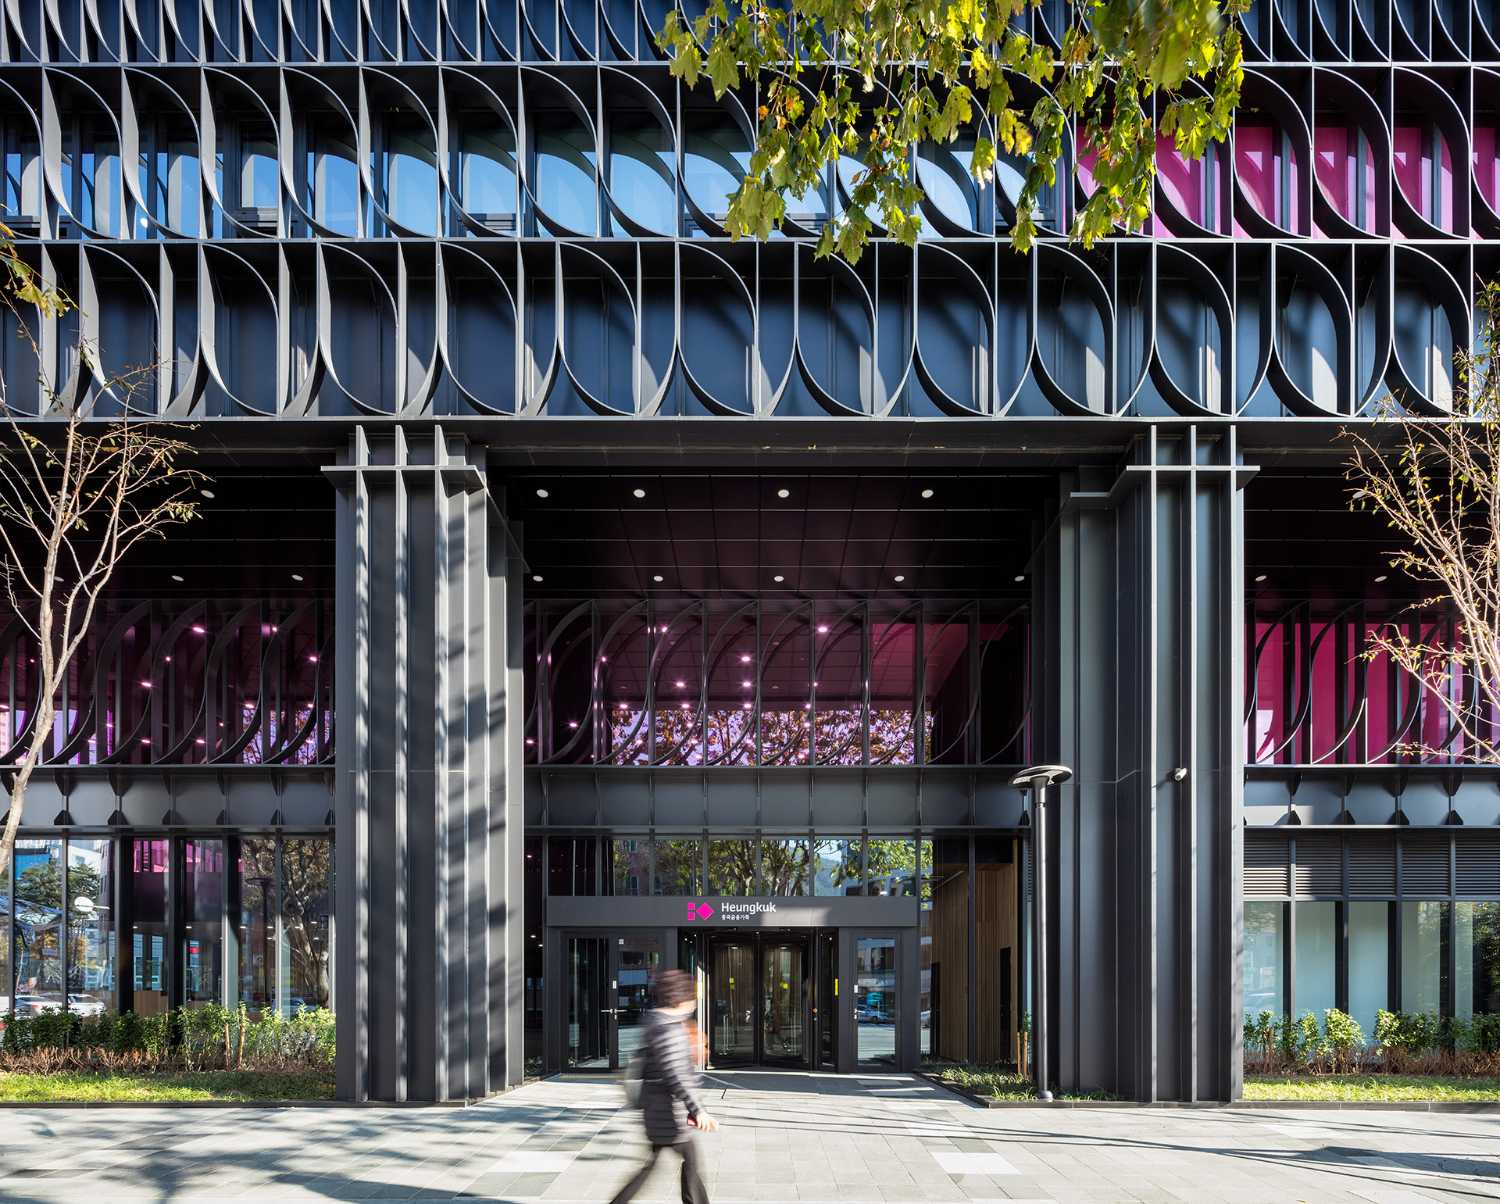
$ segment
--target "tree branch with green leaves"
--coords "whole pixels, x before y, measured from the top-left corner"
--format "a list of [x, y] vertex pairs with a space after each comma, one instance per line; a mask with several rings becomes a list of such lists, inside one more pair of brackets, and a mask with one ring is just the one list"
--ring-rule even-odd
[[1234, 22], [1249, 0], [1090, 0], [1069, 7], [1071, 22], [1054, 47], [1025, 33], [1023, 17], [1039, 0], [925, 0], [911, 5], [882, 0], [712, 0], [690, 20], [681, 9], [670, 10], [657, 37], [674, 74], [692, 88], [706, 76], [717, 98], [748, 84], [755, 86], [758, 129], [747, 172], [730, 199], [726, 226], [732, 236], [766, 238], [786, 220], [788, 200], [826, 186], [844, 157], [860, 164], [846, 184], [847, 201], [822, 229], [816, 252], [855, 261], [876, 230], [912, 246], [920, 233], [923, 190], [913, 169], [920, 146], [953, 142], [966, 129], [975, 135], [969, 170], [981, 185], [994, 178], [998, 154], [1009, 155], [1024, 173], [1009, 237], [1017, 251], [1028, 251], [1037, 236], [1037, 203], [1046, 187], [1091, 155], [1093, 186], [1069, 233], [1087, 246], [1117, 227], [1138, 230], [1152, 211], [1158, 131], [1191, 159], [1227, 136], [1243, 80], [1241, 36]]

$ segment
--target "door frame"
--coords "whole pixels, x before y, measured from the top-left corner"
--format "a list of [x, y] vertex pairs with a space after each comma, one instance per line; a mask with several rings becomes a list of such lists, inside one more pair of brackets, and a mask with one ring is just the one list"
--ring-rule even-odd
[[911, 929], [891, 927], [840, 928], [840, 959], [842, 975], [850, 988], [841, 993], [838, 1012], [840, 1023], [840, 1072], [878, 1071], [885, 1068], [882, 1063], [861, 1063], [858, 1054], [858, 1027], [855, 1017], [857, 974], [857, 941], [863, 938], [894, 939], [897, 976], [894, 1062], [889, 1068], [892, 1073], [913, 1070], [919, 1061], [920, 993], [919, 938]]

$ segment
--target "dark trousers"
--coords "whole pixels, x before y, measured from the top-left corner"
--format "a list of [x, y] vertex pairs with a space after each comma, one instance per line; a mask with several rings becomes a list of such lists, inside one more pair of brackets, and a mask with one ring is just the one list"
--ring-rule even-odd
[[709, 1198], [702, 1179], [700, 1155], [696, 1141], [691, 1135], [683, 1140], [669, 1144], [653, 1144], [647, 1161], [631, 1180], [615, 1195], [611, 1204], [625, 1204], [632, 1200], [647, 1180], [663, 1150], [672, 1150], [682, 1158], [681, 1177], [681, 1199], [684, 1204], [709, 1204]]

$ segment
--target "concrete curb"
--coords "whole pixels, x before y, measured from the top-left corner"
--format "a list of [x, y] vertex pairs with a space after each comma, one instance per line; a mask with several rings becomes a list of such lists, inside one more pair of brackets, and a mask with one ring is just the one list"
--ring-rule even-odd
[[1477, 1114], [1500, 1113], [1500, 1102], [1426, 1100], [1382, 1102], [1376, 1101], [1241, 1100], [1237, 1101], [1162, 1101], [1148, 1102], [1124, 1100], [1060, 1099], [1044, 1101], [1038, 1099], [1006, 1100], [984, 1095], [922, 1071], [913, 1071], [916, 1077], [959, 1096], [980, 1107], [991, 1110], [1068, 1108], [1075, 1109], [1304, 1111], [1364, 1111]]

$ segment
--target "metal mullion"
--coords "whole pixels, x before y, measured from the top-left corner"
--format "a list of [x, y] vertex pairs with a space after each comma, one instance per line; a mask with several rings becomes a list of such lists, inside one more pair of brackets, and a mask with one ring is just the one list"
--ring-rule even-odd
[[860, 608], [862, 619], [861, 643], [862, 700], [863, 712], [861, 722], [862, 754], [862, 766], [870, 765], [872, 712], [871, 699], [871, 682], [873, 666], [872, 627], [870, 604], [867, 599]]
[[60, 919], [62, 934], [59, 953], [62, 1001], [62, 1009], [65, 1015], [68, 1011], [69, 980], [68, 933], [67, 925], [69, 906], [68, 839], [64, 837], [57, 840], [60, 860]]
[[284, 909], [284, 854], [285, 838], [279, 833], [274, 837], [275, 845], [273, 896], [274, 922], [274, 975], [271, 986], [271, 1007], [276, 1014], [285, 1017], [288, 1013], [287, 1002], [282, 970], [283, 959], [287, 957]]

